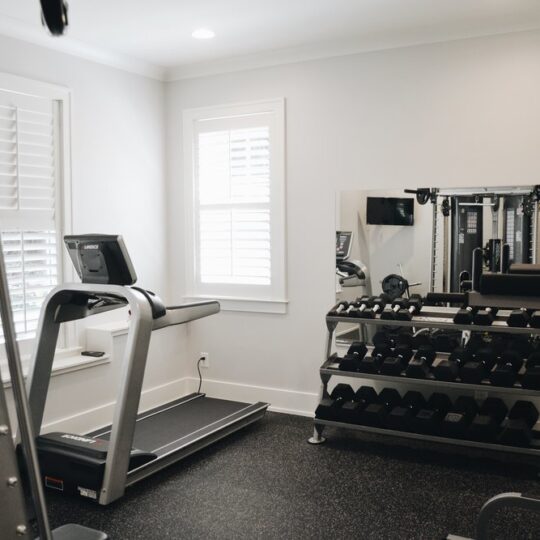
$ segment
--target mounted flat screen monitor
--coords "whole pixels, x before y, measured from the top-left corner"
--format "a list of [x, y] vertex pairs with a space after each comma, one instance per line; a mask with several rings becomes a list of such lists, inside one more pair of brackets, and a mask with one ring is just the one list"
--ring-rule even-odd
[[367, 213], [366, 220], [367, 224], [376, 225], [387, 225], [410, 226], [414, 224], [414, 198], [367, 197]]

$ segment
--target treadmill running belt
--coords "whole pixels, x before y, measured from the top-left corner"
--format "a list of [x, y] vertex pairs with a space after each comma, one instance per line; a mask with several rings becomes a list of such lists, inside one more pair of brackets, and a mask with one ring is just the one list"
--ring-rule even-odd
[[[187, 437], [202, 429], [231, 415], [251, 406], [246, 403], [210, 398], [201, 396], [186, 402], [174, 403], [141, 413], [137, 420], [133, 444], [135, 448], [160, 455], [159, 449], [176, 440], [180, 445], [183, 437]], [[110, 432], [99, 436], [105, 440], [110, 437]], [[162, 449], [166, 452], [172, 447]]]

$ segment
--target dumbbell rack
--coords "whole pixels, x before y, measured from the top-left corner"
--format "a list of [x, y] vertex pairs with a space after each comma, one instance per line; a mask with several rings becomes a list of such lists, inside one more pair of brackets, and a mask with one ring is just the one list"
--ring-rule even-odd
[[[340, 371], [336, 353], [332, 354], [336, 327], [341, 323], [358, 323], [363, 331], [366, 325], [390, 327], [410, 327], [418, 330], [423, 328], [432, 329], [442, 329], [462, 331], [462, 337], [468, 332], [508, 333], [518, 335], [540, 335], [540, 329], [508, 327], [506, 320], [509, 312], [500, 311], [491, 326], [469, 325], [460, 325], [452, 321], [457, 308], [433, 307], [425, 306], [419, 315], [413, 317], [412, 321], [372, 319], [326, 316], [327, 331], [325, 353], [325, 360], [320, 369], [321, 385], [319, 399], [329, 398], [328, 383], [333, 376], [402, 385], [404, 387], [421, 387], [427, 390], [438, 391], [442, 389], [450, 389], [456, 391], [481, 392], [487, 396], [500, 397], [511, 395], [517, 399], [524, 398], [540, 398], [540, 391], [522, 388], [518, 382], [512, 387], [495, 386], [488, 383], [476, 384], [440, 381], [434, 378], [418, 379], [400, 375], [396, 376], [358, 372]], [[536, 440], [528, 447], [524, 447], [423, 434], [315, 418], [313, 436], [308, 440], [312, 444], [320, 444], [324, 442], [323, 431], [326, 426], [349, 429], [363, 432], [458, 446], [483, 449], [508, 454], [514, 454], [540, 457], [540, 442]], [[434, 365], [440, 359], [449, 355], [445, 353], [438, 353]]]

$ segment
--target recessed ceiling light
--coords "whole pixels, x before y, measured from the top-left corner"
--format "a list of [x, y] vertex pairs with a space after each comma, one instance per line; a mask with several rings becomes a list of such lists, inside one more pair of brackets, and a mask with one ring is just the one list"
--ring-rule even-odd
[[194, 31], [193, 30], [192, 36], [193, 38], [202, 40], [211, 39], [215, 37], [215, 32], [210, 29], [206, 28], [201, 28]]

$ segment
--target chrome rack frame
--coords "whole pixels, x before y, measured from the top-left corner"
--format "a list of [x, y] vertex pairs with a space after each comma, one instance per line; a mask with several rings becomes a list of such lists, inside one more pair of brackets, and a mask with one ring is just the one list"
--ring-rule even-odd
[[[329, 397], [328, 385], [332, 377], [342, 377], [377, 382], [386, 382], [419, 389], [431, 389], [435, 391], [439, 388], [462, 391], [479, 392], [516, 398], [527, 396], [540, 400], [540, 391], [522, 388], [518, 383], [510, 388], [494, 386], [488, 382], [476, 385], [467, 383], [439, 381], [433, 378], [415, 379], [403, 375], [397, 376], [341, 371], [336, 360], [336, 354], [332, 354], [336, 328], [340, 323], [357, 324], [362, 328], [368, 325], [391, 327], [436, 328], [462, 331], [462, 338], [472, 331], [515, 334], [520, 335], [540, 335], [540, 329], [509, 327], [506, 323], [508, 311], [499, 311], [492, 326], [466, 325], [453, 324], [453, 316], [458, 308], [425, 306], [411, 321], [401, 321], [377, 319], [361, 319], [350, 317], [326, 317], [327, 332], [324, 357], [324, 361], [319, 370], [321, 382], [319, 393], [319, 401]], [[456, 446], [484, 449], [506, 454], [522, 456], [526, 455], [535, 457], [534, 461], [540, 468], [540, 442], [528, 448], [491, 443], [487, 443], [406, 432], [314, 418], [314, 427], [313, 434], [309, 439], [310, 444], [320, 444], [324, 442], [323, 432], [326, 426], [349, 429], [364, 432], [395, 436], [405, 440], [414, 439]], [[445, 354], [438, 354], [440, 359]]]

